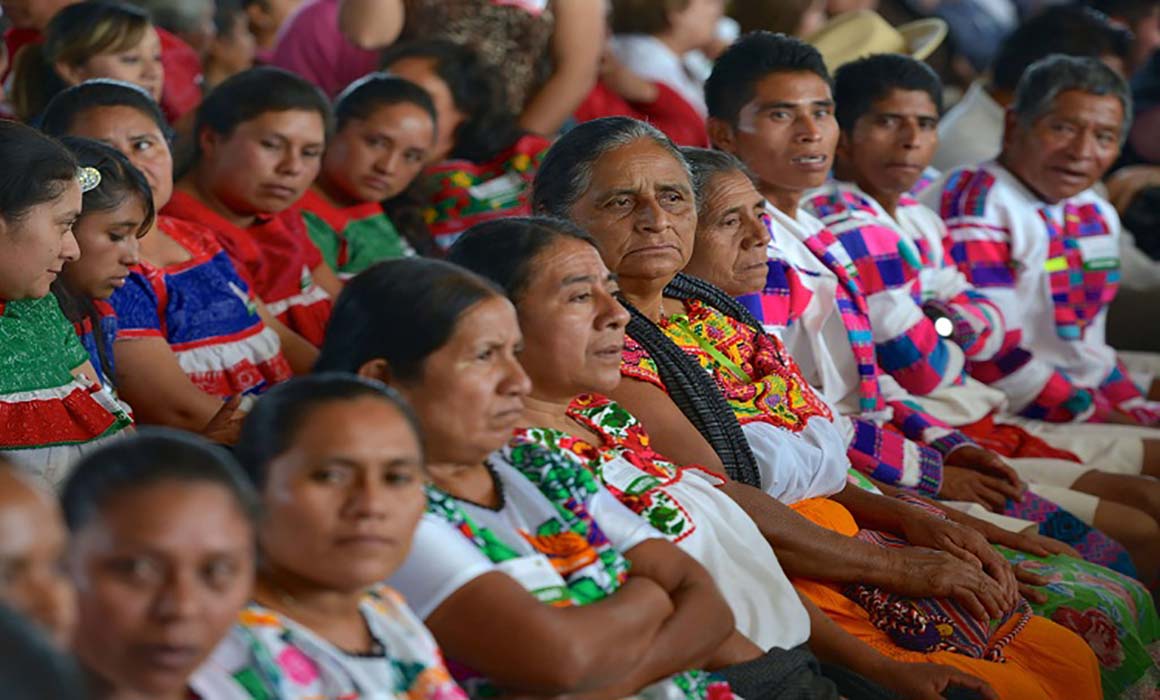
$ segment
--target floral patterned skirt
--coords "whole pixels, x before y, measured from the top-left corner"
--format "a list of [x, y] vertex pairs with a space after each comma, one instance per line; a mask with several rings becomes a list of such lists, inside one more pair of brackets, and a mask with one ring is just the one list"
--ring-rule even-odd
[[1103, 567], [1074, 558], [1060, 555], [1043, 558], [999, 546], [997, 550], [1013, 565], [1017, 564], [1051, 580], [1048, 585], [1039, 589], [1047, 595], [1047, 603], [1031, 605], [1035, 612], [1073, 631], [1085, 640], [1095, 653], [1100, 664], [1104, 700], [1160, 699], [1160, 622], [1150, 592], [1139, 582]]

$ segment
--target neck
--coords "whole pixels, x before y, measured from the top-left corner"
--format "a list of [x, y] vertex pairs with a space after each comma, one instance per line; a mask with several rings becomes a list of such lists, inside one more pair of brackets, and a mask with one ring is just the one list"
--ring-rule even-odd
[[621, 293], [635, 308], [655, 323], [661, 319], [664, 288], [671, 279], [655, 280], [627, 279], [622, 277], [620, 284]]
[[190, 694], [188, 688], [179, 688], [170, 693], [159, 694], [131, 689], [114, 687], [105, 680], [95, 674], [89, 673], [87, 686], [89, 691], [89, 696], [95, 700], [188, 700]]
[[139, 239], [139, 243], [140, 257], [150, 263], [160, 257], [160, 247], [162, 243], [162, 237], [166, 235], [160, 230], [156, 216], [149, 230], [144, 236]]
[[315, 182], [312, 186], [312, 189], [331, 205], [340, 208], [346, 208], [362, 203], [344, 194], [341, 189], [334, 184], [330, 179], [323, 174]]
[[992, 86], [987, 86], [986, 90], [989, 96], [1002, 107], [1005, 108], [1009, 107], [1013, 101], [1014, 97], [1013, 93], [1007, 90], [1006, 90]]
[[311, 621], [320, 620], [333, 621], [360, 615], [359, 606], [364, 593], [363, 589], [348, 591], [337, 591], [323, 587], [275, 565], [268, 564], [261, 570], [255, 585], [255, 598], [264, 606], [284, 614], [299, 621], [308, 627], [313, 627]]
[[800, 190], [789, 190], [773, 186], [767, 183], [761, 183], [759, 188], [762, 195], [777, 209], [792, 218], [796, 218], [799, 203], [803, 192]]
[[1001, 165], [1025, 187], [1040, 200], [1045, 203], [1051, 205], [1057, 204], [1059, 200], [1054, 200], [1045, 196], [1019, 172], [1017, 168], [1012, 166], [1017, 159], [1012, 158], [1005, 150], [996, 161]]
[[548, 397], [534, 392], [530, 395], [524, 398], [524, 404], [523, 425], [529, 427], [539, 427], [552, 428], [567, 431], [572, 429], [572, 420], [567, 416], [567, 411], [573, 397]]
[[242, 215], [235, 212], [213, 193], [213, 189], [209, 184], [207, 176], [202, 168], [198, 167], [179, 181], [178, 188], [196, 198], [213, 211], [234, 225], [240, 228], [248, 228], [257, 220], [255, 215]]
[[428, 470], [433, 484], [454, 497], [489, 507], [495, 508], [501, 505], [496, 485], [483, 461], [486, 456], [474, 463], [452, 462], [443, 462], [435, 461], [428, 464]]

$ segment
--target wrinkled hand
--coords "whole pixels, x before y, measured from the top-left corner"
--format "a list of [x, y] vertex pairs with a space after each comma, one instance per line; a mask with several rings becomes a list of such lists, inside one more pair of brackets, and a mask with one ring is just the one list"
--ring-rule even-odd
[[999, 584], [978, 566], [970, 564], [948, 553], [914, 547], [892, 550], [899, 558], [900, 568], [892, 578], [892, 584], [883, 587], [904, 596], [950, 598], [960, 604], [967, 613], [984, 622], [1001, 616], [1012, 607], [1006, 603], [1007, 594]]
[[912, 545], [941, 550], [983, 571], [999, 588], [1004, 611], [1013, 609], [1018, 602], [1018, 588], [1016, 578], [1011, 566], [987, 541], [985, 537], [972, 529], [949, 520], [924, 515], [903, 520], [903, 535]]
[[949, 687], [960, 686], [977, 691], [981, 697], [990, 700], [998, 700], [998, 696], [992, 687], [983, 680], [950, 667], [931, 663], [912, 663], [892, 662], [883, 673], [872, 679], [895, 693], [902, 700], [942, 700], [943, 694]]
[[202, 435], [211, 441], [223, 444], [232, 445], [236, 443], [240, 435], [240, 431], [246, 414], [239, 411], [242, 398], [239, 394], [227, 400], [201, 431]]
[[1063, 542], [1031, 532], [1015, 533], [996, 527], [987, 529], [987, 538], [991, 543], [1008, 547], [1015, 550], [1042, 557], [1054, 555], [1062, 555], [1082, 559], [1082, 557], [1075, 549]]
[[942, 485], [938, 495], [941, 500], [962, 501], [977, 503], [995, 512], [1003, 512], [1008, 498], [1017, 501], [1022, 500], [1023, 488], [999, 477], [989, 476], [974, 470], [944, 465]]
[[1049, 579], [1041, 575], [1034, 573], [1020, 566], [1013, 567], [1016, 577], [1019, 582], [1019, 590], [1022, 596], [1032, 603], [1042, 604], [1047, 602], [1047, 595], [1039, 588], [1050, 583]]

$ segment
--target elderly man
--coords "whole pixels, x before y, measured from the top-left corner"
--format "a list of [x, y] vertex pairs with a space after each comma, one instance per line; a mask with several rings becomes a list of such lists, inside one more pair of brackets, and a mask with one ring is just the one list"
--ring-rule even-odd
[[[950, 172], [923, 195], [923, 202], [941, 214], [947, 226], [946, 246], [959, 269], [1002, 310], [1009, 328], [1021, 331], [1023, 351], [1001, 355], [975, 374], [1005, 393], [1014, 407], [1035, 418], [1026, 407], [1049, 403], [1073, 420], [1095, 419], [1134, 427], [1119, 430], [1139, 438], [1160, 438], [1160, 432], [1144, 429], [1157, 423], [1160, 413], [1152, 400], [1160, 395], [1160, 382], [1145, 374], [1133, 376], [1104, 338], [1107, 307], [1116, 294], [1119, 280], [1119, 220], [1112, 206], [1089, 190], [1115, 161], [1127, 130], [1131, 104], [1127, 86], [1120, 77], [1095, 59], [1054, 56], [1034, 64], [1021, 81], [1007, 118], [1003, 150], [998, 160]], [[1054, 428], [1038, 422], [1026, 424], [1032, 432], [1049, 435]], [[1156, 463], [1144, 453], [1141, 464]]]

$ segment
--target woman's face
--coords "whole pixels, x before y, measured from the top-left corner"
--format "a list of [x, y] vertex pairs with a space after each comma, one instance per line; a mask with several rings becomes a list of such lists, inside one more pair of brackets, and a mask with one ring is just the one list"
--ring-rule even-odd
[[665, 149], [646, 137], [604, 154], [594, 162], [589, 187], [572, 207], [571, 218], [599, 241], [606, 265], [626, 284], [632, 281], [669, 281], [686, 265], [692, 252], [697, 219], [692, 187], [685, 167]]
[[198, 168], [203, 171], [213, 195], [233, 212], [245, 216], [279, 213], [295, 203], [318, 175], [325, 146], [325, 125], [322, 115], [315, 111], [294, 109], [276, 112], [267, 112], [240, 124], [227, 136], [207, 130], [201, 136], [202, 153]]
[[155, 100], [160, 100], [164, 84], [164, 69], [161, 59], [161, 44], [157, 31], [150, 26], [144, 33], [137, 45], [123, 51], [98, 54], [79, 64], [73, 65], [58, 64], [56, 68], [61, 77], [72, 86], [91, 79], [102, 78], [114, 79], [135, 84], [149, 92]]
[[113, 688], [147, 697], [173, 697], [183, 691], [190, 677], [229, 630], [251, 593], [254, 565], [253, 527], [231, 493], [222, 486], [206, 482], [172, 480], [159, 482], [122, 493], [108, 500], [94, 517], [74, 534], [70, 563], [80, 602], [80, 618], [73, 649], [85, 667]]
[[477, 464], [487, 455], [504, 444], [521, 419], [524, 398], [530, 391], [530, 383], [517, 358], [522, 339], [515, 311], [508, 299], [496, 296], [477, 303], [461, 315], [451, 336], [443, 346], [427, 357], [419, 377], [397, 383], [397, 388], [404, 393], [418, 414], [425, 436], [428, 461], [432, 463]]
[[427, 504], [423, 490], [422, 456], [418, 438], [399, 409], [377, 396], [322, 403], [303, 421], [289, 449], [269, 463], [263, 497], [265, 512], [259, 538], [265, 564], [291, 573], [295, 578], [315, 582], [330, 589], [346, 592], [360, 590], [388, 578], [407, 557], [413, 532]]
[[63, 189], [56, 198], [33, 206], [16, 218], [10, 218], [0, 215], [0, 243], [4, 251], [0, 258], [0, 299], [11, 300], [42, 298], [50, 293], [50, 285], [60, 274], [65, 264], [78, 259], [80, 251], [72, 229], [81, 212], [82, 199], [79, 184], [72, 179], [57, 184]]
[[40, 624], [62, 648], [66, 648], [71, 638], [76, 620], [76, 598], [74, 589], [65, 569], [65, 557], [68, 541], [63, 519], [55, 499], [34, 487], [12, 467], [4, 466], [0, 472], [0, 600]]
[[703, 193], [702, 217], [698, 222], [695, 247], [685, 272], [710, 282], [732, 296], [761, 292], [765, 284], [768, 270], [768, 257], [767, 246], [770, 241], [769, 223], [765, 200], [756, 190], [747, 176], [737, 170], [713, 176]]
[[62, 278], [70, 289], [88, 298], [107, 299], [118, 289], [124, 285], [132, 266], [139, 262], [139, 236], [146, 217], [146, 208], [140, 197], [130, 193], [120, 205], [110, 210], [85, 214], [77, 222], [74, 231], [81, 253], [80, 259], [65, 265]]
[[427, 161], [434, 145], [435, 125], [427, 111], [410, 102], [378, 107], [367, 119], [352, 119], [341, 129], [327, 148], [322, 168], [322, 178], [349, 203], [377, 202], [389, 199], [399, 194], [418, 176]]
[[239, 10], [233, 20], [227, 33], [218, 33], [211, 39], [207, 51], [207, 61], [221, 72], [220, 80], [253, 67], [256, 50], [256, 40], [250, 29], [245, 13]]
[[436, 109], [438, 128], [435, 144], [428, 161], [434, 163], [441, 162], [447, 158], [455, 146], [455, 132], [468, 117], [457, 109], [450, 87], [439, 77], [434, 60], [429, 58], [413, 57], [398, 60], [385, 67], [390, 73], [415, 83], [428, 92]]
[[87, 138], [102, 142], [118, 150], [130, 160], [133, 165], [143, 173], [152, 191], [155, 210], [160, 211], [169, 201], [173, 188], [173, 163], [171, 151], [162, 129], [151, 117], [134, 108], [125, 106], [105, 106], [91, 108], [77, 115], [69, 129], [69, 135]]
[[560, 238], [530, 262], [531, 277], [516, 303], [525, 347], [518, 358], [533, 383], [533, 395], [567, 400], [583, 392], [608, 393], [620, 382], [620, 365], [629, 314], [614, 296], [617, 289], [616, 277], [610, 273], [594, 247], [582, 241], [570, 238]]

